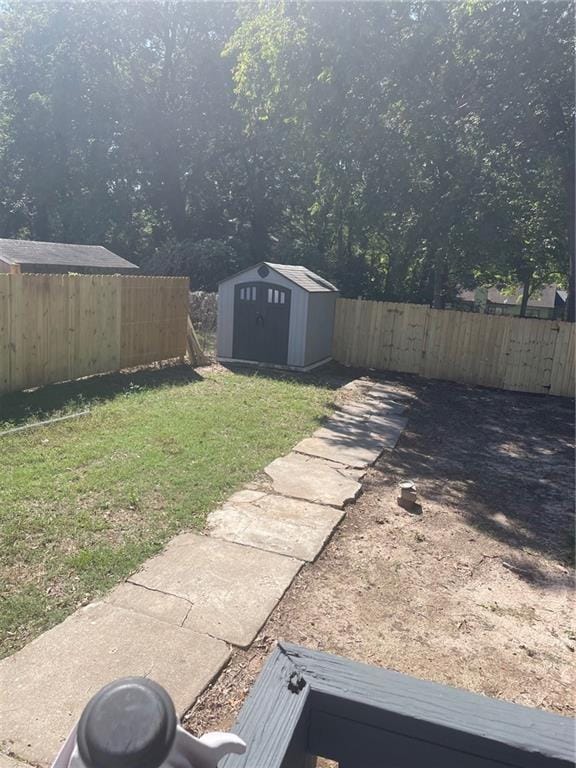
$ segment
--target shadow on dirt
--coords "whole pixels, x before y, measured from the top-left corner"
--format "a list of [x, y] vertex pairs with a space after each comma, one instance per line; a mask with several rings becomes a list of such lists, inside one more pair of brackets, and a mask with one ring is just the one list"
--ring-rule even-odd
[[[381, 483], [389, 485], [409, 478], [417, 483], [421, 503], [434, 502], [450, 507], [472, 525], [508, 545], [545, 554], [566, 565], [574, 564], [574, 403], [570, 399], [478, 388], [438, 381], [422, 381], [417, 399], [408, 413], [409, 424], [393, 454], [385, 454], [376, 467]], [[519, 564], [518, 577], [537, 581], [543, 578]]]

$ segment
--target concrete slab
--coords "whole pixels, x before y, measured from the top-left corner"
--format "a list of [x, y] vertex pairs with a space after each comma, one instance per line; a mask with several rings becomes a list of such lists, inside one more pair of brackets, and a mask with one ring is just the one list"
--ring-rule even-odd
[[252, 503], [241, 503], [235, 498], [241, 494], [235, 494], [219, 509], [210, 514], [207, 523], [207, 531], [213, 536], [230, 541], [251, 546], [308, 561], [313, 561], [320, 551], [336, 526], [345, 514], [340, 510], [300, 500], [269, 494]]
[[29, 764], [15, 759], [7, 755], [0, 753], [0, 768], [30, 768]]
[[301, 453], [326, 459], [353, 468], [366, 468], [376, 461], [383, 449], [381, 443], [368, 435], [363, 439], [349, 437], [344, 433], [339, 433], [328, 430], [318, 430], [319, 434], [303, 440], [295, 446], [294, 450]]
[[320, 428], [309, 438], [303, 440], [295, 446], [294, 451], [334, 461], [350, 467], [365, 467], [375, 462], [384, 449], [393, 449], [407, 423], [407, 417], [392, 414], [388, 416], [378, 416], [377, 422], [365, 421], [361, 422], [353, 418], [346, 419], [343, 417], [336, 422], [332, 422], [329, 427]]
[[357, 497], [361, 490], [360, 481], [365, 473], [361, 470], [346, 468], [325, 460], [293, 452], [285, 456], [277, 459], [265, 468], [265, 473], [271, 478], [274, 491], [285, 496], [303, 499], [314, 503], [330, 505], [340, 508]]
[[175, 596], [151, 590], [129, 583], [122, 583], [102, 599], [104, 602], [134, 611], [181, 627], [191, 607], [188, 601]]
[[373, 397], [381, 397], [404, 398], [410, 399], [412, 395], [396, 385], [371, 381], [369, 387], [364, 392], [366, 396]]
[[377, 443], [381, 443], [383, 448], [393, 448], [407, 423], [407, 418], [396, 415], [387, 416], [382, 415], [366, 420], [360, 420], [343, 416], [338, 419], [331, 420], [313, 434], [313, 437], [330, 437], [334, 435], [341, 436], [350, 441], [364, 441], [373, 440]]
[[362, 401], [344, 405], [334, 413], [335, 418], [341, 413], [361, 418], [368, 419], [383, 415], [402, 414], [408, 409], [408, 404], [390, 400], [364, 400]]
[[[389, 437], [392, 432], [402, 432], [408, 420], [400, 412], [380, 410], [369, 413], [364, 417], [358, 415], [342, 412], [330, 418], [321, 429], [354, 435], [361, 437], [367, 434], [372, 434], [376, 436], [385, 436]], [[317, 430], [313, 436], [317, 436], [321, 430]]]
[[128, 579], [132, 583], [171, 594], [189, 601], [191, 607], [183, 626], [198, 632], [204, 632], [243, 647], [249, 645], [301, 567], [302, 561], [280, 555], [210, 537], [187, 533], [178, 536], [170, 542], [164, 552], [145, 563], [141, 570]]
[[184, 713], [227, 661], [230, 654], [228, 647], [219, 640], [109, 604], [94, 603], [78, 611], [63, 622], [39, 637], [16, 654], [0, 661], [0, 743], [4, 749], [35, 765], [46, 766], [50, 764], [91, 696], [105, 684], [119, 677], [130, 675], [148, 676], [164, 686], [172, 696], [178, 713]]
[[252, 503], [257, 501], [267, 494], [266, 492], [256, 487], [256, 483], [253, 487], [244, 486], [245, 488], [237, 492], [227, 500], [231, 501], [233, 498], [238, 503]]
[[384, 448], [392, 450], [394, 448], [408, 423], [408, 417], [397, 414], [376, 414], [369, 422], [373, 434], [383, 441]]

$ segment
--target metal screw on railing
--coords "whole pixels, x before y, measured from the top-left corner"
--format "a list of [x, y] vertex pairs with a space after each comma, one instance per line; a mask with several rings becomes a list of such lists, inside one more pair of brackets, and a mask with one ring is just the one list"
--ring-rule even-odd
[[196, 739], [178, 724], [174, 705], [168, 693], [158, 684], [146, 678], [131, 677], [117, 680], [104, 687], [90, 700], [55, 760], [51, 768], [161, 768], [217, 768], [219, 760], [228, 754], [243, 754], [247, 746], [235, 734], [214, 732]]

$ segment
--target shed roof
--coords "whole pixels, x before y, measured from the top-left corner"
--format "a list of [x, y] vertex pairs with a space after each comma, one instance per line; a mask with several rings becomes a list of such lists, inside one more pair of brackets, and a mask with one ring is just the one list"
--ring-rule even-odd
[[298, 286], [308, 292], [336, 292], [339, 290], [331, 283], [310, 270], [303, 266], [297, 265], [278, 264], [269, 262], [260, 262], [220, 282], [226, 282], [246, 272], [265, 266]]
[[0, 238], [0, 260], [13, 265], [25, 264], [58, 266], [63, 267], [84, 267], [110, 269], [139, 269], [136, 265], [115, 254], [102, 246], [56, 243], [25, 240], [4, 239]]

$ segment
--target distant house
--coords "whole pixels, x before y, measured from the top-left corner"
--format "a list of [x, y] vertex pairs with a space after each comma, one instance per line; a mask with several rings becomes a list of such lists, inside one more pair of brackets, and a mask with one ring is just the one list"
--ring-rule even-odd
[[[460, 290], [452, 308], [489, 314], [519, 316], [522, 297], [522, 285], [509, 292], [503, 293], [495, 287], [480, 287], [474, 290]], [[529, 298], [526, 313], [527, 317], [546, 319], [561, 319], [564, 315], [567, 293], [554, 285], [548, 285], [537, 291]]]
[[79, 273], [100, 274], [133, 273], [139, 270], [138, 266], [118, 256], [102, 246], [42, 242], [26, 240], [4, 239], [0, 238], [0, 273]]

